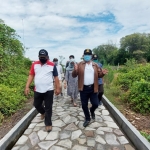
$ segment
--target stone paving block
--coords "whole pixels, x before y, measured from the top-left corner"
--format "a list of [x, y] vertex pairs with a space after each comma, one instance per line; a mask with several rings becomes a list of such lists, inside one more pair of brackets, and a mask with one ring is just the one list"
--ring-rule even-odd
[[45, 139], [48, 134], [48, 132], [43, 132], [45, 131], [42, 130], [38, 131], [38, 136], [40, 140], [41, 141]]
[[86, 138], [77, 138], [77, 139], [80, 145], [81, 143], [82, 145], [86, 143]]
[[117, 136], [112, 133], [108, 133], [105, 135], [105, 139], [108, 144], [113, 145], [120, 145], [116, 138], [116, 137]]
[[45, 140], [54, 140], [58, 139], [59, 136], [59, 132], [57, 131], [51, 131], [47, 136]]
[[35, 127], [37, 123], [31, 123], [28, 128], [34, 128]]
[[106, 144], [106, 142], [101, 136], [97, 135], [95, 139], [95, 141], [96, 141], [102, 144]]
[[127, 139], [123, 136], [119, 136], [121, 137], [118, 137], [119, 142], [122, 144], [128, 144], [129, 143]]
[[136, 150], [130, 145], [128, 144], [124, 146], [125, 148], [125, 150]]
[[94, 137], [94, 132], [92, 131], [84, 131], [85, 136], [88, 137]]
[[82, 133], [82, 131], [80, 130], [76, 130], [78, 131], [73, 131], [71, 136], [71, 140], [73, 140], [79, 138], [79, 137]]
[[11, 149], [12, 150], [20, 150], [18, 149], [22, 146], [16, 146]]
[[32, 145], [34, 146], [38, 143], [40, 142], [37, 134], [35, 133], [37, 132], [32, 132], [29, 136], [30, 140]]
[[53, 124], [53, 126], [60, 127], [62, 127], [66, 125], [62, 120], [56, 120], [52, 122]]
[[94, 147], [96, 142], [95, 143], [95, 139], [93, 138], [88, 138], [87, 141], [87, 146]]
[[76, 145], [71, 149], [74, 150], [88, 150], [88, 147], [77, 145]]
[[25, 135], [29, 135], [32, 131], [32, 129], [26, 129], [24, 133]]
[[56, 141], [45, 141], [38, 143], [39, 147], [43, 149], [41, 150], [47, 150], [53, 145], [56, 143], [57, 143], [58, 140], [54, 140]]
[[102, 115], [109, 115], [109, 111], [107, 110], [102, 110]]
[[53, 146], [49, 149], [52, 150], [66, 150], [68, 149], [57, 146]]
[[22, 135], [19, 139], [16, 144], [17, 145], [25, 144], [28, 139], [28, 137], [24, 135]]
[[72, 142], [68, 139], [64, 139], [66, 140], [63, 140], [57, 143], [59, 144], [56, 144], [64, 147], [65, 147], [69, 149], [71, 149], [72, 145]]
[[120, 136], [123, 135], [124, 135], [121, 131], [120, 129], [114, 129], [114, 133]]
[[63, 130], [65, 131], [60, 132], [59, 136], [61, 140], [62, 139], [65, 139], [70, 137], [71, 135], [71, 131], [67, 131]]

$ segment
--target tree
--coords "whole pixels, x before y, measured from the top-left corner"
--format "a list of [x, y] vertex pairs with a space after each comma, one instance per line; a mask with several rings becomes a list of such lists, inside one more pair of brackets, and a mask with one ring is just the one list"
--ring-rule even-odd
[[[149, 57], [150, 59], [149, 55], [150, 56], [149, 54], [150, 50], [150, 34], [140, 33], [133, 33], [135, 34], [128, 35], [122, 38], [121, 37], [120, 44], [120, 48], [123, 50], [128, 52], [129, 54], [129, 58], [127, 59], [133, 58], [137, 59], [138, 58], [138, 60], [140, 55], [140, 59], [147, 59], [147, 61]], [[142, 53], [142, 58], [141, 56]], [[137, 56], [138, 54], [138, 57]]]
[[115, 44], [109, 42], [108, 44], [99, 45], [98, 47], [93, 49], [94, 54], [95, 54], [97, 55], [100, 62], [103, 63], [114, 65], [114, 63], [115, 59], [113, 59], [117, 56], [118, 50], [118, 49]]
[[24, 56], [24, 52], [23, 45], [18, 39], [19, 36], [17, 35], [15, 30], [5, 24], [0, 24], [0, 70], [2, 70], [6, 68], [8, 66], [13, 63], [18, 63], [20, 59]]

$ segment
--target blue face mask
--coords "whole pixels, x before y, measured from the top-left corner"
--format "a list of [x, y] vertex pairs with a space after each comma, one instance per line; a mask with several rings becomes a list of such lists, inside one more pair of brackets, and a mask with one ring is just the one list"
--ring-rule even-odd
[[87, 62], [91, 60], [91, 55], [84, 55], [84, 60]]

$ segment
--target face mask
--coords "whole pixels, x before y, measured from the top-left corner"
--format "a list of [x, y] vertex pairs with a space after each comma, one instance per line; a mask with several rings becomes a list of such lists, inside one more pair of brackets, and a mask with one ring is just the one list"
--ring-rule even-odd
[[98, 63], [98, 60], [93, 60], [93, 62]]
[[84, 55], [84, 60], [87, 62], [91, 60], [91, 55]]
[[54, 62], [55, 65], [58, 65], [58, 62]]
[[45, 58], [39, 58], [40, 62], [43, 64], [45, 64], [47, 61], [47, 59]]

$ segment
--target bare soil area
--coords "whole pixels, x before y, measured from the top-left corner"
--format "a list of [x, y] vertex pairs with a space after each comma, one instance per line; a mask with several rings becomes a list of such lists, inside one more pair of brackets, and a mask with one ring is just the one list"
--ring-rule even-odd
[[30, 100], [27, 100], [22, 109], [19, 110], [11, 116], [7, 118], [4, 118], [4, 120], [2, 124], [0, 124], [0, 139], [2, 139], [15, 125], [29, 112], [33, 107], [33, 99], [28, 99]]

